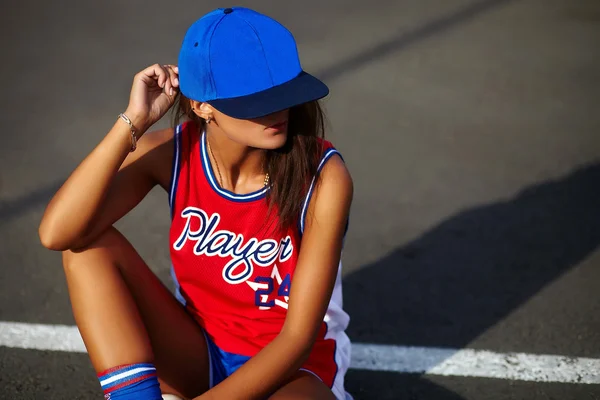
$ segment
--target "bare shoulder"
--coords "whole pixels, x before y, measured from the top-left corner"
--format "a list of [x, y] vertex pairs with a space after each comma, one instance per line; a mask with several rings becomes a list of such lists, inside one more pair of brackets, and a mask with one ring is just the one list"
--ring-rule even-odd
[[172, 162], [174, 147], [174, 132], [173, 128], [165, 128], [167, 129], [156, 130], [145, 133], [142, 138], [138, 141], [137, 149], [128, 156], [124, 163], [122, 168], [126, 168], [134, 163], [145, 170], [160, 186], [167, 189], [170, 183]]
[[317, 184], [313, 198], [309, 207], [309, 217], [306, 225], [311, 225], [310, 220], [319, 219], [324, 219], [332, 221], [337, 220], [342, 224], [346, 221], [352, 201], [354, 188], [351, 175], [344, 162], [339, 155], [333, 155], [326, 163], [321, 171], [318, 184]]
[[148, 151], [158, 148], [164, 147], [164, 145], [168, 145], [170, 143], [172, 147], [174, 136], [174, 132], [173, 128], [166, 128], [164, 129], [151, 131], [144, 134], [144, 135], [138, 142], [138, 149]]
[[339, 155], [333, 155], [324, 165], [320, 175], [319, 191], [322, 193], [327, 193], [327, 197], [332, 196], [335, 198], [352, 197], [353, 193], [353, 183], [351, 175], [346, 165]]

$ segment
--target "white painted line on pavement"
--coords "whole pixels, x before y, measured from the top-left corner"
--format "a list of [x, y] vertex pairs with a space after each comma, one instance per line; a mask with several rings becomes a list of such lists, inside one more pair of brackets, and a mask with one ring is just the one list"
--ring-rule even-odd
[[493, 378], [525, 381], [600, 384], [600, 359], [581, 358], [553, 355], [541, 355], [521, 353], [498, 353], [484, 350], [423, 347], [411, 347], [403, 346], [353, 343], [351, 368], [381, 371], [388, 371], [408, 373], [421, 373], [432, 375]]
[[25, 323], [7, 322], [0, 321], [0, 346], [28, 349], [74, 352], [87, 352], [79, 332], [76, 326], [56, 325], [49, 325]]
[[[355, 369], [450, 376], [493, 378], [526, 381], [595, 384], [600, 384], [600, 359], [549, 355], [540, 355], [521, 353], [498, 353], [484, 350], [423, 347], [353, 343], [351, 368]], [[76, 326], [34, 324], [10, 322], [0, 322], [0, 346], [16, 348], [73, 352], [87, 352]]]

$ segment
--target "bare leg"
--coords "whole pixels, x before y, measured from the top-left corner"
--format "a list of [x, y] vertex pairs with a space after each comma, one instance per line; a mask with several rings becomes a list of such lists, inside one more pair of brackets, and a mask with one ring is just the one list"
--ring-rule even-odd
[[163, 391], [185, 397], [195, 397], [207, 390], [209, 373], [207, 349], [202, 330], [148, 267], [128, 241], [114, 228], [110, 228], [88, 247], [75, 251], [63, 252], [63, 260], [74, 316], [87, 348], [92, 363], [97, 373], [118, 365], [133, 363], [150, 362], [155, 363]]

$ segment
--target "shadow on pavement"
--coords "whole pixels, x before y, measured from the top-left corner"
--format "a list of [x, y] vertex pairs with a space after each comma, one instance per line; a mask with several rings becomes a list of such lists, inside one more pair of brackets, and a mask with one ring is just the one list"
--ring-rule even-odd
[[427, 378], [416, 374], [398, 374], [391, 372], [382, 372], [349, 370], [346, 376], [346, 390], [352, 394], [354, 400], [371, 400], [375, 399], [380, 400], [430, 400], [461, 400], [464, 398], [457, 394], [434, 383], [427, 380]]
[[[353, 341], [389, 344], [462, 348], [521, 305], [542, 288], [588, 256], [600, 243], [600, 164], [594, 164], [580, 169], [561, 179], [529, 187], [512, 199], [471, 209], [451, 217], [412, 242], [398, 248], [390, 254], [344, 279], [344, 307], [352, 318], [348, 333]], [[374, 372], [353, 371], [349, 377], [348, 389], [359, 393], [372, 385]], [[388, 382], [380, 385], [395, 385], [404, 378], [400, 374], [376, 373], [377, 379]], [[413, 378], [407, 384], [423, 385], [423, 381]], [[434, 396], [421, 398], [446, 398]]]
[[64, 180], [60, 180], [49, 184], [18, 198], [9, 200], [2, 200], [0, 197], [0, 225], [20, 216], [30, 210], [38, 207], [41, 205], [46, 205], [64, 182]]
[[484, 0], [469, 4], [449, 14], [440, 17], [409, 31], [403, 31], [398, 35], [387, 40], [367, 50], [335, 63], [334, 65], [316, 73], [320, 78], [330, 83], [346, 73], [353, 71], [376, 60], [395, 52], [400, 51], [416, 43], [449, 30], [496, 7], [514, 1], [512, 0]]

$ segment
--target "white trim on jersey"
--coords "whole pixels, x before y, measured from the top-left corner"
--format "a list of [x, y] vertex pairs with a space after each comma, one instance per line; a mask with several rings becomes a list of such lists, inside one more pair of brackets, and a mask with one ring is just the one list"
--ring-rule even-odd
[[[179, 177], [181, 151], [181, 147], [182, 125], [180, 124], [175, 128], [174, 137], [174, 146], [173, 163], [169, 195], [169, 204], [171, 213], [171, 217], [173, 216], [175, 204], [175, 197], [177, 189]], [[175, 273], [173, 265], [171, 265], [170, 271], [171, 277], [175, 285], [175, 289], [174, 293], [177, 300], [184, 306], [186, 305], [186, 300], [182, 295], [180, 285]]]
[[171, 179], [171, 186], [169, 192], [169, 203], [171, 210], [171, 215], [173, 212], [175, 195], [179, 176], [179, 164], [181, 144], [181, 131], [182, 125], [178, 125], [175, 129], [174, 136], [174, 146], [173, 163]]
[[308, 208], [313, 192], [315, 183], [318, 176], [325, 164], [332, 156], [336, 154], [341, 157], [341, 154], [334, 148], [329, 148], [326, 152], [321, 160], [317, 169], [317, 172], [313, 178], [304, 202], [300, 217], [300, 234], [304, 234], [305, 219]]

